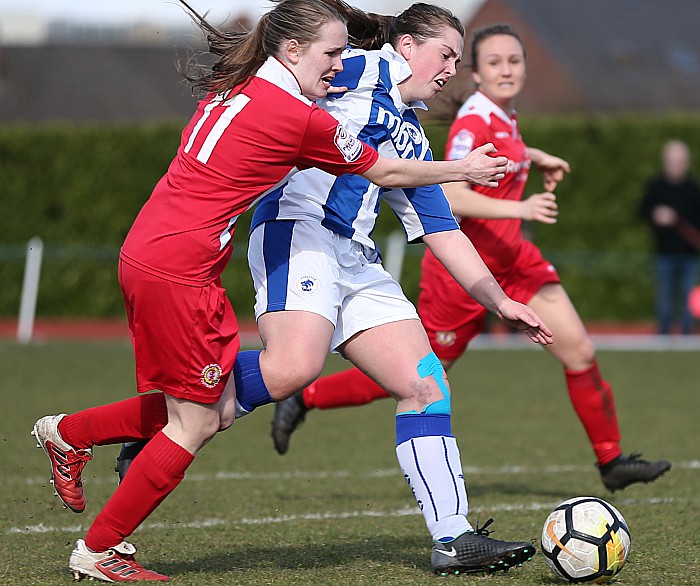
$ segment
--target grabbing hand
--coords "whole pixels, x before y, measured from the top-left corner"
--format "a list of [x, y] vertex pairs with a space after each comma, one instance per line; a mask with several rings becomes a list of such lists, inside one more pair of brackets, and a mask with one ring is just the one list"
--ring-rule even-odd
[[553, 335], [551, 331], [542, 321], [532, 309], [509, 298], [502, 302], [499, 306], [497, 314], [502, 321], [508, 325], [518, 330], [523, 332], [535, 343], [546, 345], [553, 343]]
[[334, 94], [339, 94], [346, 93], [349, 89], [348, 87], [344, 86], [330, 86], [328, 89], [327, 94], [332, 96]]
[[488, 154], [497, 151], [492, 143], [488, 143], [472, 150], [462, 161], [466, 164], [465, 177], [465, 181], [472, 184], [489, 187], [498, 187], [498, 181], [504, 178], [508, 162], [508, 158], [501, 156], [491, 156]]

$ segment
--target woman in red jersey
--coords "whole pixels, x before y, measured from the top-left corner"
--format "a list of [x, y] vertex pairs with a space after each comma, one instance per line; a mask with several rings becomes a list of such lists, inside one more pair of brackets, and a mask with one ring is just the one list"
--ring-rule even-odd
[[[648, 462], [635, 455], [623, 456], [612, 390], [599, 372], [594, 344], [562, 285], [554, 267], [544, 259], [536, 246], [522, 237], [522, 220], [556, 223], [557, 205], [553, 190], [570, 167], [565, 160], [525, 145], [519, 132], [514, 110], [515, 100], [523, 87], [526, 75], [525, 49], [517, 32], [508, 25], [494, 25], [475, 32], [471, 46], [472, 74], [478, 89], [461, 107], [450, 129], [446, 151], [448, 159], [460, 159], [480, 144], [493, 143], [499, 153], [509, 158], [506, 175], [496, 188], [484, 188], [468, 182], [444, 184], [444, 190], [462, 230], [470, 239], [508, 296], [529, 306], [551, 327], [555, 342], [544, 347], [562, 364], [571, 402], [589, 437], [604, 485], [613, 492], [635, 482], [650, 482], [671, 468], [667, 461]], [[486, 311], [460, 287], [428, 249], [423, 260], [418, 312], [430, 339], [432, 348], [447, 370], [464, 352], [469, 342], [483, 330]], [[281, 454], [287, 450], [290, 435], [302, 420], [308, 408], [328, 408], [361, 404], [386, 396], [383, 390], [356, 369], [321, 378], [297, 396], [277, 405], [273, 428], [274, 445]], [[543, 174], [545, 191], [522, 199], [531, 165]]]
[[[312, 102], [326, 95], [334, 75], [342, 69], [340, 56], [348, 41], [344, 16], [332, 4], [317, 0], [279, 0], [250, 32], [219, 32], [190, 9], [208, 36], [210, 52], [220, 57], [209, 73], [190, 81], [209, 92], [184, 130], [176, 157], [140, 212], [126, 238], [120, 254], [119, 274], [136, 361], [137, 390], [144, 395], [67, 415], [45, 416], [35, 423], [33, 433], [50, 460], [54, 489], [65, 505], [78, 513], [86, 508], [81, 476], [85, 464], [92, 458], [92, 446], [152, 438], [129, 473], [72, 552], [68, 566], [76, 577], [87, 576], [107, 581], [168, 580], [167, 576], [145, 569], [134, 560], [135, 547], [124, 541], [181, 481], [196, 452], [218, 432], [233, 423], [235, 398], [231, 372], [239, 348], [237, 320], [219, 279], [231, 256], [233, 234], [237, 218], [262, 198], [285, 183], [299, 168], [318, 167], [334, 175], [355, 173], [385, 187], [430, 185], [446, 178], [494, 184], [503, 176], [505, 158], [488, 156], [492, 145], [459, 162], [432, 162], [385, 159], [350, 134], [335, 119]], [[515, 307], [513, 318], [530, 316], [525, 308]]]

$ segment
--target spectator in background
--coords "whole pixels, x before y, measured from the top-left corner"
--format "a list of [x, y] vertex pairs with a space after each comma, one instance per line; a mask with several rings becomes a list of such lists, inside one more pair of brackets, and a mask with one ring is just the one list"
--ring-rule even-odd
[[670, 140], [663, 147], [662, 156], [663, 172], [648, 182], [645, 193], [639, 205], [639, 214], [650, 224], [654, 238], [657, 291], [656, 309], [659, 334], [670, 335], [674, 319], [680, 309], [681, 317], [681, 332], [687, 335], [693, 332], [693, 318], [688, 307], [688, 297], [697, 280], [700, 245], [700, 185], [690, 174], [690, 153], [687, 145], [679, 140]]

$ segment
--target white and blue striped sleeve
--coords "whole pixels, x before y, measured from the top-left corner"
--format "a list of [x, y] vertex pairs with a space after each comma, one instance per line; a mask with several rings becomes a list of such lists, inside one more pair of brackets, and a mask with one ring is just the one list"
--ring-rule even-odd
[[448, 202], [440, 185], [432, 185], [418, 188], [389, 189], [385, 190], [382, 198], [392, 209], [401, 223], [406, 234], [407, 241], [411, 243], [420, 242], [424, 235], [444, 231], [459, 230], [459, 225], [455, 219]]

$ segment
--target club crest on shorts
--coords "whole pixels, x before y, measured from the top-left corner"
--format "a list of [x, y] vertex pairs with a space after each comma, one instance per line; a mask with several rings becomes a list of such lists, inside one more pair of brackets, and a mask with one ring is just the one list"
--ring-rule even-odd
[[222, 369], [219, 364], [213, 363], [205, 366], [201, 373], [201, 379], [202, 384], [208, 388], [212, 388], [216, 386], [219, 382], [221, 378], [222, 374]]
[[314, 295], [319, 291], [320, 287], [320, 283], [317, 277], [309, 275], [305, 275], [296, 280], [295, 287], [297, 292], [303, 295]]
[[455, 343], [456, 339], [456, 333], [453, 331], [440, 331], [436, 333], [436, 341], [440, 346], [447, 347], [451, 346]]

